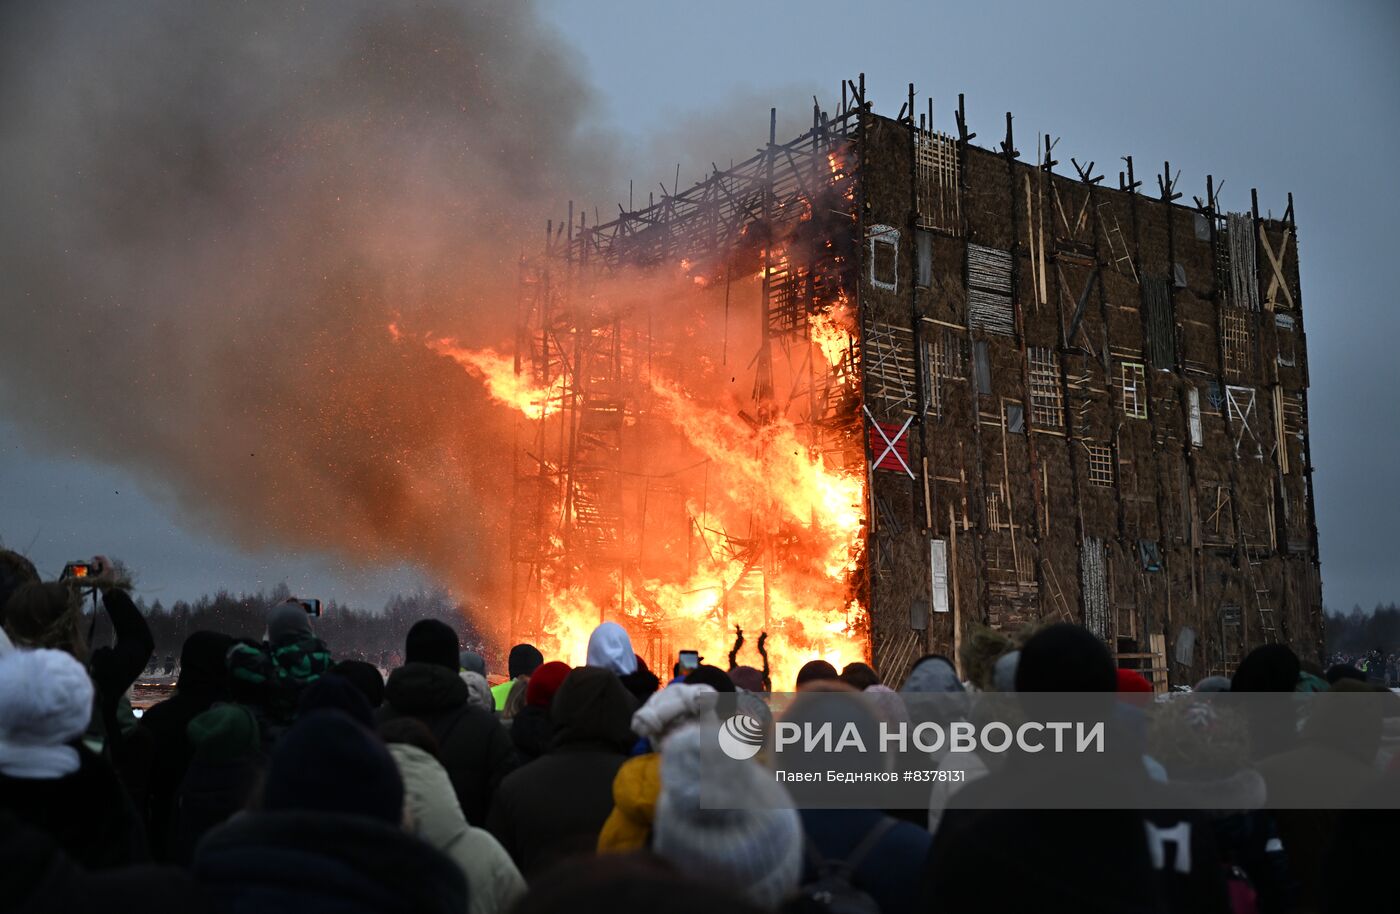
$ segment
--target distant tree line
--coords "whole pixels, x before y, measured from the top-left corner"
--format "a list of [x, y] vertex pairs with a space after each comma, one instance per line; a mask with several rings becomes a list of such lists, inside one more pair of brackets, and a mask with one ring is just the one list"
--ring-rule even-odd
[[1393, 603], [1387, 605], [1378, 605], [1372, 613], [1366, 613], [1358, 606], [1354, 607], [1350, 614], [1325, 613], [1325, 633], [1328, 652], [1357, 655], [1379, 650], [1386, 654], [1400, 652], [1400, 606]]
[[[423, 618], [437, 618], [457, 629], [464, 648], [483, 649], [487, 640], [464, 604], [456, 603], [444, 589], [432, 589], [393, 596], [381, 612], [347, 606], [333, 601], [324, 602], [321, 616], [312, 620], [316, 635], [324, 640], [337, 660], [353, 657], [379, 662], [380, 657], [402, 653], [406, 633], [413, 624]], [[267, 592], [236, 594], [222, 591], [190, 601], [180, 600], [166, 608], [158, 599], [149, 605], [138, 599], [155, 641], [154, 662], [163, 664], [168, 655], [177, 659], [186, 636], [198, 630], [209, 630], [259, 640], [263, 637], [269, 609], [293, 596], [284, 583]], [[93, 645], [107, 644], [110, 637], [104, 613], [99, 613], [93, 623]]]

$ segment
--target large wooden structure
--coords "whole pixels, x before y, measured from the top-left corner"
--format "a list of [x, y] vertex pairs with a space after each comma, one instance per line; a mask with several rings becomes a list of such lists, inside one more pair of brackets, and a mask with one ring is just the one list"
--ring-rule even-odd
[[[913, 93], [897, 119], [875, 115], [866, 102], [863, 80], [845, 83], [836, 115], [814, 110], [812, 131], [788, 144], [770, 141], [753, 159], [599, 226], [573, 218], [552, 233], [548, 255], [526, 270], [521, 343], [537, 373], [563, 370], [539, 291], [583, 269], [728, 255], [757, 224], [771, 236], [819, 199], [842, 217], [820, 222], [841, 262], [763, 263], [764, 350], [758, 359], [754, 398], [764, 397], [764, 359], [830, 300], [833, 283], [856, 308], [852, 397], [828, 385], [820, 407], [809, 411], [815, 441], [840, 460], [861, 461], [868, 481], [867, 553], [855, 587], [869, 611], [870, 654], [881, 674], [895, 682], [926, 651], [955, 652], [961, 634], [976, 623], [1007, 630], [1038, 621], [1079, 621], [1104, 639], [1125, 666], [1139, 667], [1162, 687], [1232, 670], [1252, 645], [1283, 641], [1308, 658], [1321, 650], [1321, 591], [1308, 433], [1308, 367], [1291, 196], [1282, 219], [1220, 211], [1213, 182], [1187, 206], [1167, 163], [1147, 188], [1130, 158], [1110, 183], [1090, 163], [1061, 166], [1049, 141], [1028, 155], [1017, 149], [1010, 114], [995, 150], [973, 145], [960, 98], [956, 134], [937, 133]], [[530, 628], [529, 583], [540, 554], [524, 526], [516, 540], [518, 616]], [[520, 475], [522, 504], [544, 487], [577, 486], [566, 467]], [[571, 521], [606, 519], [606, 507], [590, 507]]]

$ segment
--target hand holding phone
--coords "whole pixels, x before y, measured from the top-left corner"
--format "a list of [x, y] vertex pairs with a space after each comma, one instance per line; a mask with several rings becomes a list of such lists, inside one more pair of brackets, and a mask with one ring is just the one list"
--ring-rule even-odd
[[698, 651], [692, 650], [680, 650], [678, 657], [678, 663], [682, 677], [693, 671], [699, 666], [700, 658]]

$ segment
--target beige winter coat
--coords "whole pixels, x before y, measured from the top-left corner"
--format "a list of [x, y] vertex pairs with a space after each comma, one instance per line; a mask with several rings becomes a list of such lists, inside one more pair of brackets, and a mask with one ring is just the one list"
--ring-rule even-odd
[[468, 881], [469, 914], [505, 914], [526, 891], [525, 882], [507, 852], [489, 832], [469, 825], [463, 815], [446, 771], [432, 755], [414, 746], [395, 743], [388, 747], [398, 766], [404, 783], [406, 811], [411, 815], [413, 832], [421, 839], [449, 856], [463, 871]]

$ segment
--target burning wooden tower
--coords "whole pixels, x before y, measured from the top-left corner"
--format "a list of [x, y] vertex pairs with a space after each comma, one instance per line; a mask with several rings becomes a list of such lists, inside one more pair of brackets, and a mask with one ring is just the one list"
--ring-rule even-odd
[[1231, 669], [1252, 645], [1280, 641], [1311, 657], [1321, 650], [1321, 593], [1307, 423], [1308, 372], [1291, 197], [1282, 220], [1219, 210], [1214, 186], [1185, 206], [1167, 164], [1148, 194], [1129, 157], [1114, 189], [1089, 164], [1060, 172], [1049, 141], [1028, 160], [1016, 149], [1010, 114], [997, 150], [974, 147], [959, 98], [957, 136], [935, 131], [912, 94], [896, 120], [873, 114], [860, 81], [846, 83], [835, 115], [814, 109], [811, 130], [787, 144], [775, 136], [751, 159], [603, 223], [579, 213], [549, 228], [543, 253], [523, 259], [514, 384], [532, 393], [519, 421], [512, 542], [514, 631], [574, 653], [600, 618], [620, 620], [653, 665], [690, 646], [722, 664], [735, 625], [770, 631], [781, 689], [804, 659], [869, 660], [894, 683], [926, 652], [953, 653], [968, 628], [1066, 620], [1083, 623], [1161, 687]]

